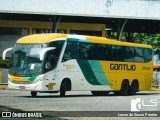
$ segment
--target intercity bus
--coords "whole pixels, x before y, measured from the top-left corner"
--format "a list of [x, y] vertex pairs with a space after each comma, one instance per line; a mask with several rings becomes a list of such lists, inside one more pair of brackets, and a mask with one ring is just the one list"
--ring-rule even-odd
[[12, 53], [9, 66], [8, 85], [10, 89], [31, 91], [31, 96], [37, 96], [37, 93], [45, 92], [48, 93], [53, 93], [60, 92], [60, 96], [65, 96], [66, 91], [91, 91], [92, 94], [97, 96], [102, 95], [106, 95], [112, 92], [119, 95], [123, 95], [136, 94], [136, 92], [150, 90], [152, 86], [153, 64], [152, 58], [153, 54], [153, 50], [150, 45], [138, 44], [123, 42], [100, 37], [80, 35], [61, 34], [55, 33], [48, 34], [36, 34], [23, 37], [17, 40], [17, 41], [13, 48], [7, 48], [3, 53], [3, 58], [4, 60], [8, 51], [12, 51]]

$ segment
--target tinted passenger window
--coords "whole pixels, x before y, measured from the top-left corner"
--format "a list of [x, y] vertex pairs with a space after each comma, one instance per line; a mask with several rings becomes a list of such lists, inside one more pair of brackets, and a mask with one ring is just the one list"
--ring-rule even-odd
[[68, 42], [66, 48], [64, 52], [63, 58], [63, 62], [64, 61], [72, 59], [78, 59], [79, 57], [79, 48], [78, 50], [79, 46], [79, 43], [77, 42]]
[[124, 47], [124, 61], [134, 61], [134, 49], [131, 47]]
[[144, 49], [144, 62], [148, 62], [152, 60], [152, 54], [153, 54], [151, 49]]
[[135, 54], [134, 58], [135, 62], [144, 62], [143, 51], [143, 49], [141, 48], [135, 48]]
[[135, 62], [147, 62], [151, 60], [152, 58], [152, 51], [151, 49], [141, 48], [132, 47], [126, 46], [110, 45], [100, 44], [81, 42], [77, 42], [71, 41], [73, 42], [68, 42], [67, 45], [66, 49], [64, 53], [63, 60], [76, 59], [93, 60], [100, 60], [117, 61]]
[[64, 42], [65, 41], [54, 41], [50, 43], [49, 46], [50, 47], [56, 47], [55, 51], [55, 55], [58, 57], [59, 57], [59, 55], [62, 49]]
[[87, 43], [85, 43], [81, 42], [80, 44], [79, 42], [79, 58], [82, 59], [89, 59], [90, 55], [89, 56], [91, 48], [91, 44]]

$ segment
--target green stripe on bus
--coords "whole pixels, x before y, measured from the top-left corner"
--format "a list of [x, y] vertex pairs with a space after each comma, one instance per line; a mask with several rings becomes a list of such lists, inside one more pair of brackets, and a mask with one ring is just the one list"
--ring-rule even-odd
[[80, 40], [76, 38], [67, 38], [67, 41], [71, 41], [78, 42]]
[[24, 77], [23, 80], [28, 80], [32, 81], [37, 78], [37, 76], [33, 76], [31, 77]]
[[90, 41], [85, 39], [79, 39], [79, 42], [83, 42], [90, 43]]
[[73, 38], [67, 38], [67, 42], [68, 41], [81, 42], [91, 43], [90, 42], [90, 41], [85, 39], [81, 39]]
[[85, 78], [90, 84], [95, 85], [101, 85], [101, 84], [97, 79], [88, 61], [86, 60], [77, 60], [77, 62], [79, 65]]
[[94, 72], [94, 74], [99, 82], [100, 83], [103, 85], [109, 85], [110, 83], [108, 79], [107, 78], [107, 77], [104, 72], [99, 62], [100, 61], [92, 60], [88, 60], [89, 63], [91, 67], [93, 72]]

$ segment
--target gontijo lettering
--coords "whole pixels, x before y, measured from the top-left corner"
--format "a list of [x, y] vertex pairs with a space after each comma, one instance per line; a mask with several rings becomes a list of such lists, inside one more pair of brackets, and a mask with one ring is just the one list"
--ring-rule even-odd
[[131, 63], [131, 65], [125, 64], [110, 64], [110, 70], [120, 70], [131, 71], [135, 71], [136, 69], [136, 65], [132, 65]]

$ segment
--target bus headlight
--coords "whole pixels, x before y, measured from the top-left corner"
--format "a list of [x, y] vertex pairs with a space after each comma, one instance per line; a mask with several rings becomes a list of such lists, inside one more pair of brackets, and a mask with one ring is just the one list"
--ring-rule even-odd
[[8, 76], [8, 81], [11, 81], [12, 83], [12, 81]]

